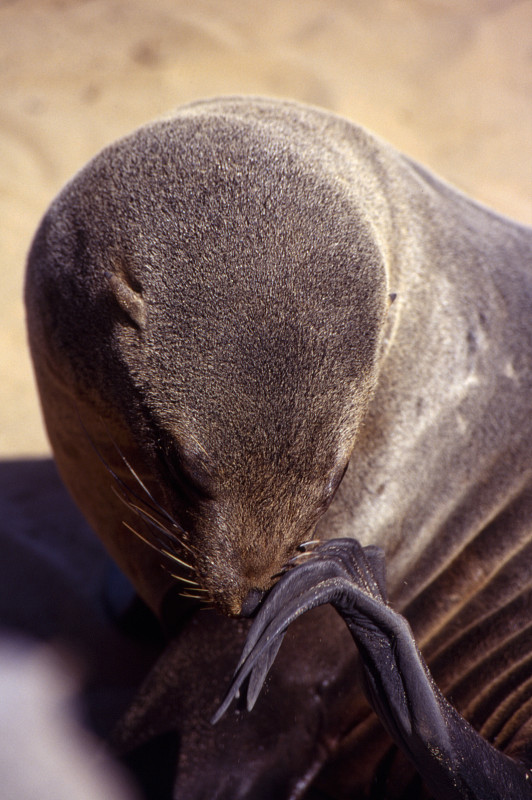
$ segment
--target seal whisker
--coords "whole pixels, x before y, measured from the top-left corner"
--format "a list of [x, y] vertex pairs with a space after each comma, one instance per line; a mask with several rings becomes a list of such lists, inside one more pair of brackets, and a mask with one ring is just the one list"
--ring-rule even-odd
[[141, 540], [147, 545], [153, 549], [160, 553], [162, 551], [158, 545], [151, 541], [134, 528], [127, 522], [124, 520], [122, 520], [122, 524], [131, 532]]
[[206, 591], [200, 587], [198, 582], [192, 579], [189, 579], [182, 576], [174, 573], [168, 570], [169, 574], [174, 578], [178, 579], [184, 583], [188, 585], [193, 586], [195, 591]]
[[[119, 492], [115, 487], [111, 487], [116, 496], [137, 513], [148, 517], [147, 521], [155, 526], [165, 535], [172, 539], [172, 534], [157, 521], [145, 511], [141, 511], [130, 499], [130, 495], [148, 508], [155, 514], [159, 513], [166, 520], [177, 530], [181, 533], [186, 534], [186, 532], [161, 505], [157, 502], [126, 458], [117, 444], [105, 426], [111, 442], [130, 473], [141, 487], [154, 506], [148, 503], [133, 490], [113, 469], [98, 449], [83, 422], [79, 409], [76, 404], [77, 416], [82, 429], [88, 441], [99, 460], [121, 489], [123, 493]], [[181, 540], [177, 540], [190, 552], [194, 554], [190, 546]]]
[[[119, 476], [113, 469], [104, 457], [94, 442], [82, 420], [79, 410], [76, 403], [76, 409], [80, 425], [90, 445], [98, 458], [107, 471], [124, 491], [133, 495], [142, 503], [142, 499], [136, 495], [133, 491]], [[111, 436], [108, 436], [120, 455], [122, 459], [124, 458], [120, 450], [114, 441]]]
[[201, 587], [194, 582], [190, 582], [181, 576], [170, 572], [169, 573], [172, 577], [187, 584], [192, 583], [190, 590], [187, 585], [184, 587], [185, 591], [204, 594], [208, 594], [208, 590]]
[[[135, 512], [139, 516], [154, 527], [166, 537], [172, 541], [176, 541], [176, 537], [155, 517], [147, 511], [131, 501], [126, 497], [122, 496], [121, 498], [129, 508]], [[177, 541], [181, 541], [178, 538]]]
[[287, 567], [295, 566], [297, 564], [302, 563], [310, 559], [313, 555], [313, 551], [307, 551], [296, 554], [286, 563]]
[[[111, 487], [114, 492], [125, 505], [132, 510], [146, 522], [154, 527], [173, 543], [176, 541], [193, 555], [195, 554], [195, 550], [186, 542], [182, 539], [177, 537], [157, 519], [145, 509], [132, 502], [129, 498], [116, 489], [116, 487]], [[179, 529], [183, 534], [188, 533], [176, 523], [175, 527]], [[148, 505], [148, 508], [155, 513], [157, 512]], [[141, 502], [146, 503], [141, 499], [137, 498]]]
[[185, 592], [180, 592], [179, 595], [181, 597], [203, 601], [205, 598], [199, 595], [189, 593]]
[[314, 539], [302, 543], [298, 546], [298, 550], [304, 551], [309, 547], [314, 547], [320, 544], [320, 540], [318, 539]]
[[123, 525], [145, 543], [153, 549], [175, 562], [192, 571], [194, 570], [194, 568], [174, 554], [167, 550], [163, 547], [151, 541], [125, 521], [123, 521]]
[[[131, 502], [126, 499], [126, 501], [131, 508], [139, 513], [143, 516], [147, 517], [152, 524], [156, 526], [159, 530], [171, 538], [175, 538], [172, 532], [154, 516], [144, 509]], [[186, 534], [186, 530], [174, 522], [172, 526], [181, 533]], [[145, 504], [152, 512], [156, 513], [156, 510], [152, 508], [149, 504]]]
[[[179, 543], [189, 552], [194, 556], [198, 554], [197, 548], [195, 548], [189, 543], [188, 543], [182, 539], [179, 539]], [[183, 528], [183, 533], [187, 533]]]
[[[115, 494], [126, 506], [132, 510], [142, 519], [161, 533], [173, 545], [175, 542], [188, 551], [195, 556], [195, 549], [181, 538], [177, 538], [173, 533], [152, 514], [144, 508], [142, 508], [128, 498], [125, 493], [121, 491], [112, 485], [111, 489]], [[194, 570], [192, 566], [169, 551], [159, 541], [157, 544], [149, 543], [147, 539], [134, 530], [130, 525], [126, 526], [144, 541], [168, 557], [190, 570]], [[151, 508], [142, 498], [138, 498], [136, 494], [132, 493], [136, 499], [148, 506], [152, 512], [157, 513], [156, 509]], [[186, 531], [175, 523], [174, 526], [185, 534]], [[128, 490], [127, 485], [124, 489]]]
[[[156, 520], [155, 518], [146, 511], [130, 501], [130, 500], [118, 491], [117, 492], [116, 487], [111, 487], [111, 488], [118, 498], [129, 508], [134, 511], [137, 515], [151, 526], [164, 535], [165, 539], [169, 541], [171, 545], [177, 543], [183, 546], [190, 551], [190, 548], [180, 539], [176, 537]], [[164, 548], [166, 546], [159, 542], [158, 543], [158, 549]], [[183, 561], [182, 563], [192, 569], [192, 567]]]
[[[131, 465], [114, 440], [110, 437], [111, 440], [117, 452], [130, 473], [146, 494], [152, 504], [151, 508], [158, 513], [171, 524], [176, 527], [180, 528], [173, 518], [153, 496], [140, 477]], [[131, 491], [127, 485], [122, 482], [128, 491]], [[132, 492], [133, 495], [143, 502], [144, 501]]]
[[[172, 533], [159, 521], [148, 513], [145, 509], [141, 509], [131, 501], [130, 495], [147, 508], [155, 515], [159, 514], [174, 528], [181, 534], [187, 535], [187, 531], [175, 520], [153, 496], [137, 473], [131, 465], [105, 426], [110, 440], [118, 454], [132, 476], [145, 493], [151, 502], [151, 504], [144, 498], [140, 496], [115, 472], [96, 446], [83, 422], [79, 410], [76, 406], [79, 422], [90, 444], [100, 461], [124, 493], [121, 494], [112, 487], [116, 495], [134, 511], [144, 517], [146, 521], [153, 525], [166, 536], [172, 539]], [[178, 542], [193, 555], [197, 554], [196, 549], [179, 537]], [[195, 439], [198, 445], [208, 456], [207, 452], [200, 442]]]
[[194, 567], [190, 565], [186, 562], [174, 554], [164, 548], [155, 547], [159, 552], [176, 563], [194, 572]]

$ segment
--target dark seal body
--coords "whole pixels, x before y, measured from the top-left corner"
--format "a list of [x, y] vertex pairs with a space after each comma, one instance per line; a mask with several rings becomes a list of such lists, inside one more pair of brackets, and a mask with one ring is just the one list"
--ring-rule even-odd
[[[182, 574], [223, 611], [237, 615], [249, 593], [266, 591], [304, 540], [350, 536], [385, 549], [391, 604], [407, 616], [439, 686], [485, 736], [513, 755], [529, 754], [532, 731], [532, 567], [532, 414], [532, 232], [468, 199], [357, 126], [325, 112], [286, 102], [231, 98], [195, 104], [107, 148], [73, 179], [52, 205], [37, 234], [30, 253], [26, 290], [30, 341], [47, 428], [62, 476], [82, 510], [146, 602], [160, 614], [176, 580], [161, 568], [162, 556], [133, 534], [123, 521], [153, 542], [153, 526], [117, 496], [109, 468], [128, 486], [136, 483], [119, 450], [175, 524], [173, 554], [190, 564]], [[296, 632], [285, 646], [306, 665], [297, 689], [307, 713], [289, 730], [300, 745], [297, 759], [280, 769], [275, 796], [300, 797], [324, 763], [323, 783], [332, 797], [366, 797], [375, 778], [393, 772], [386, 739], [345, 677], [352, 667], [352, 652], [341, 663], [344, 639], [332, 622], [329, 635], [305, 647]], [[212, 751], [216, 736], [198, 721], [201, 687], [196, 684], [193, 707], [171, 723], [185, 735], [175, 796], [201, 797], [201, 780], [218, 782]], [[216, 649], [221, 673], [216, 691], [223, 691], [225, 653], [206, 621], [171, 645], [174, 685]], [[259, 797], [234, 787], [271, 773], [274, 759], [266, 755], [244, 766], [222, 752], [229, 797]], [[259, 721], [231, 731], [233, 753], [241, 736], [258, 746], [275, 711], [258, 701]], [[157, 671], [158, 690], [144, 694], [144, 711], [169, 700]], [[287, 692], [288, 655], [277, 667], [279, 693]], [[142, 738], [139, 708], [128, 724], [132, 743]], [[239, 623], [222, 622], [223, 642], [239, 637]], [[327, 714], [303, 697], [321, 695]], [[400, 796], [399, 779], [385, 796]]]

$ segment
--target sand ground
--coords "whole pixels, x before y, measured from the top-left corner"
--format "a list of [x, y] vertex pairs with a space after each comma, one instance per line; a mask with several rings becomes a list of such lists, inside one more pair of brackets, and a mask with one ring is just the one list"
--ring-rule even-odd
[[21, 295], [26, 252], [42, 213], [66, 180], [105, 144], [139, 125], [193, 99], [225, 93], [254, 93], [294, 98], [326, 107], [364, 124], [468, 193], [506, 214], [532, 224], [532, 2], [528, 0], [259, 0], [5, 0], [0, 3], [0, 310], [0, 458], [8, 459], [49, 452], [39, 413], [26, 345]]

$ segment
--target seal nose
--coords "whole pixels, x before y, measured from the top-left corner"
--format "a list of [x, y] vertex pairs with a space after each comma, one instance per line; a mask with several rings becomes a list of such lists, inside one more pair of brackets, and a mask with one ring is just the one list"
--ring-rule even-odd
[[243, 600], [240, 612], [240, 616], [245, 617], [251, 617], [257, 609], [265, 596], [266, 592], [256, 589], [251, 589]]

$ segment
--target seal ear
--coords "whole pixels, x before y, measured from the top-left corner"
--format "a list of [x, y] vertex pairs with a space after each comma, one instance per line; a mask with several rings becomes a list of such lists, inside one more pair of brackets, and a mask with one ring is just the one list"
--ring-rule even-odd
[[121, 269], [119, 273], [104, 272], [113, 294], [120, 308], [127, 316], [132, 324], [139, 328], [143, 328], [146, 323], [146, 310], [144, 301], [142, 297], [140, 286], [134, 281]]

